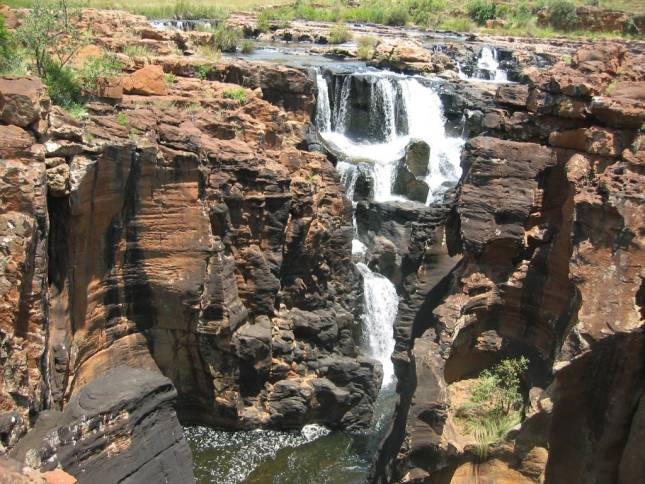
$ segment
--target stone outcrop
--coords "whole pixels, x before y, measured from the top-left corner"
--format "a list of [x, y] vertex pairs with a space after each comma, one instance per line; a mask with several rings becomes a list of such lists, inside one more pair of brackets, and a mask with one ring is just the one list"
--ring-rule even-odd
[[[618, 46], [579, 49], [569, 66], [562, 63], [533, 77], [528, 87], [500, 86], [496, 95], [497, 107], [483, 107], [483, 130], [467, 143], [462, 158], [463, 174], [447, 226], [448, 254], [455, 256], [452, 268], [418, 300], [405, 299], [397, 321], [395, 362], [401, 396], [393, 431], [383, 446], [383, 455], [401, 450], [393, 463], [381, 462], [380, 469], [403, 482], [458, 482], [474, 468], [481, 479], [537, 482], [632, 482], [642, 470], [634, 457], [634, 441], [642, 432], [640, 413], [643, 385], [643, 240], [643, 145], [638, 123], [642, 114], [643, 55]], [[488, 460], [480, 464], [471, 439], [454, 420], [459, 403], [457, 388], [501, 358], [525, 355], [531, 360], [525, 383], [527, 404], [525, 422], [502, 443], [488, 448]], [[433, 265], [421, 259], [414, 269], [418, 284]], [[521, 117], [522, 129], [509, 127], [509, 119]], [[411, 311], [412, 323], [406, 323], [406, 312]]]
[[34, 427], [12, 451], [12, 456], [41, 471], [49, 483], [48, 473], [60, 472], [60, 468], [77, 477], [79, 483], [193, 482], [191, 451], [184, 437], [173, 407], [176, 392], [170, 380], [158, 372], [128, 367], [116, 367], [84, 386], [68, 403], [62, 413], [52, 410], [43, 412]]

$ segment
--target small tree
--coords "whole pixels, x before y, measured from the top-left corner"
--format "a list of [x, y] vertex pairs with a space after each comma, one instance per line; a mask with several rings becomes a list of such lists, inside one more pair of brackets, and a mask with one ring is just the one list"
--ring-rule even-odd
[[65, 67], [78, 51], [84, 43], [84, 37], [74, 24], [80, 16], [80, 8], [67, 0], [35, 0], [29, 13], [24, 19], [16, 34], [17, 39], [24, 47], [33, 59], [38, 74], [42, 77], [46, 76], [48, 68], [53, 66], [59, 70]]

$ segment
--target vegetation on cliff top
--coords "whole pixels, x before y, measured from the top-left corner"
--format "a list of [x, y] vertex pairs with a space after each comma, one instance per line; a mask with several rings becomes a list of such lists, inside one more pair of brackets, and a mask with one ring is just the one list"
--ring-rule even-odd
[[489, 446], [504, 440], [509, 431], [516, 425], [521, 422], [524, 403], [520, 386], [522, 377], [528, 367], [528, 360], [524, 357], [513, 359], [505, 359], [492, 368], [482, 371], [477, 378], [471, 392], [469, 400], [457, 410], [457, 420], [466, 432], [472, 435], [476, 442], [476, 451], [479, 457], [483, 458], [487, 456]]

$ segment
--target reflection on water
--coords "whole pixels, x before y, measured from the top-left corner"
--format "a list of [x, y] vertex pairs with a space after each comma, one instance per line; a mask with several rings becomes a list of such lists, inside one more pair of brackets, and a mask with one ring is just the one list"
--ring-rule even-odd
[[381, 390], [375, 409], [374, 424], [366, 433], [350, 434], [342, 432], [332, 432], [318, 425], [309, 425], [298, 431], [257, 430], [232, 432], [212, 429], [200, 426], [183, 428], [193, 453], [195, 475], [199, 484], [213, 483], [224, 484], [246, 483], [301, 484], [361, 484], [366, 482], [379, 444], [386, 432], [394, 405], [394, 384]]

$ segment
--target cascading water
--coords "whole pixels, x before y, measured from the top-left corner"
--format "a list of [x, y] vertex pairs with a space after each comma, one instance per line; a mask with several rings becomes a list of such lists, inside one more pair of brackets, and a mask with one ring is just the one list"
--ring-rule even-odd
[[321, 132], [325, 132], [331, 130], [331, 111], [329, 99], [329, 95], [326, 82], [323, 76], [319, 72], [317, 75], [317, 85], [325, 88], [318, 88], [319, 95], [317, 99], [315, 121]]
[[380, 361], [383, 366], [383, 382], [382, 387], [388, 387], [392, 384], [394, 377], [394, 370], [391, 355], [394, 349], [393, 325], [398, 309], [398, 296], [392, 283], [382, 275], [372, 272], [363, 262], [356, 264], [364, 279], [364, 303], [365, 307], [363, 331], [366, 344], [369, 351], [369, 356]]
[[477, 61], [477, 65], [472, 77], [467, 76], [461, 69], [461, 66], [458, 65], [460, 78], [466, 80], [474, 80], [499, 83], [509, 83], [506, 71], [499, 67], [498, 52], [495, 47], [485, 46], [481, 50]]
[[[415, 78], [379, 72], [369, 73], [360, 73], [361, 77], [372, 76], [374, 80], [369, 98], [369, 123], [380, 123], [380, 129], [370, 127], [370, 133], [375, 133], [375, 140], [355, 139], [347, 133], [348, 121], [351, 116], [351, 75], [345, 76], [341, 81], [334, 111], [342, 114], [335, 117], [330, 130], [324, 125], [318, 124], [323, 138], [338, 149], [350, 161], [368, 160], [372, 166], [374, 182], [374, 201], [400, 200], [404, 198], [393, 194], [392, 189], [397, 166], [405, 152], [405, 148], [412, 139], [424, 140], [430, 147], [430, 161], [427, 175], [424, 180], [430, 188], [427, 203], [433, 202], [452, 184], [456, 183], [461, 174], [460, 155], [464, 142], [462, 138], [447, 136], [442, 105], [436, 90]], [[396, 117], [397, 109], [405, 116], [406, 133], [398, 133]], [[324, 78], [318, 83], [321, 90], [329, 88]], [[329, 102], [329, 93], [321, 93], [318, 98]]]

